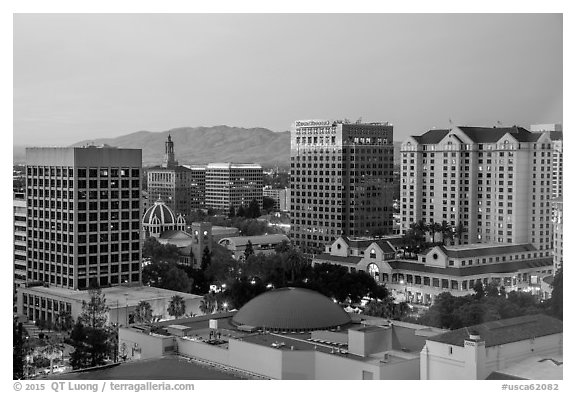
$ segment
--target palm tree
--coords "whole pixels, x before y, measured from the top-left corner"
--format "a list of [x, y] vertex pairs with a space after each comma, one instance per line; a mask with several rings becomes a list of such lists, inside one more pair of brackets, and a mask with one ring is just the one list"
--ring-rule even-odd
[[208, 292], [210, 293], [205, 294], [200, 304], [200, 311], [205, 314], [211, 314], [215, 311], [217, 303], [215, 294], [212, 292]]
[[454, 229], [454, 233], [455, 235], [458, 239], [459, 244], [462, 244], [462, 235], [467, 232], [467, 230], [463, 225], [461, 222], [459, 222]]
[[152, 309], [151, 304], [145, 301], [140, 301], [135, 310], [134, 319], [136, 323], [150, 323], [152, 320]]
[[442, 244], [445, 245], [446, 243], [446, 239], [452, 240], [454, 236], [454, 231], [453, 226], [449, 225], [447, 221], [443, 220], [440, 226], [440, 232], [442, 235]]
[[186, 306], [184, 300], [181, 296], [178, 295], [174, 295], [171, 299], [168, 309], [168, 314], [176, 319], [177, 319], [186, 313]]
[[434, 243], [435, 243], [435, 234], [440, 232], [441, 230], [441, 226], [440, 224], [433, 221], [431, 221], [426, 227], [428, 232], [431, 234], [431, 242]]

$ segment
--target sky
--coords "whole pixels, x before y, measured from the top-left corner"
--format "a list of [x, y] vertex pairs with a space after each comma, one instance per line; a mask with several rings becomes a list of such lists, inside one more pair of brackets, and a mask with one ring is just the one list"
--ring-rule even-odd
[[400, 141], [431, 129], [460, 125], [493, 126], [497, 124], [526, 126], [543, 123], [563, 123], [562, 14], [15, 14], [13, 42], [13, 145], [68, 145], [86, 139], [118, 136], [142, 130], [164, 131], [172, 128], [221, 125], [268, 128], [274, 131], [287, 131], [296, 119], [342, 119], [391, 122], [394, 126], [394, 139]]

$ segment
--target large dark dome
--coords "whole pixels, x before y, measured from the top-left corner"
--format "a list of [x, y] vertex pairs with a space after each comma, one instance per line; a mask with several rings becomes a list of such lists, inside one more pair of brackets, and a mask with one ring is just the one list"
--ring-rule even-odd
[[337, 304], [323, 295], [309, 289], [287, 287], [278, 289], [263, 293], [250, 301], [239, 310], [231, 320], [235, 325], [246, 325], [259, 328], [286, 330], [311, 330], [331, 328], [344, 325], [352, 321], [350, 316]]

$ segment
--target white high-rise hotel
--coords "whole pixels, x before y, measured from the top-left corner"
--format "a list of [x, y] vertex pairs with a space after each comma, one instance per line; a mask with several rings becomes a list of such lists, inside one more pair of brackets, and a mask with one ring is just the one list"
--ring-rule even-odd
[[550, 222], [553, 173], [553, 143], [549, 132], [530, 132], [521, 127], [499, 128], [465, 127], [456, 128], [431, 130], [422, 135], [409, 137], [401, 146], [401, 209], [402, 213], [401, 232], [407, 231], [411, 223], [423, 220], [427, 223], [447, 221], [452, 226], [462, 224], [466, 230], [462, 238], [462, 243], [532, 243], [539, 250], [551, 249], [552, 228]]

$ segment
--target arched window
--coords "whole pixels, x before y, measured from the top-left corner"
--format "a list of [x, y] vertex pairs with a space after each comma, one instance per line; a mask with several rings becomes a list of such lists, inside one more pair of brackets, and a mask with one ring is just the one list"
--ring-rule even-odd
[[380, 278], [379, 269], [377, 265], [373, 263], [372, 263], [367, 266], [368, 273], [376, 280], [374, 281], [380, 282]]

